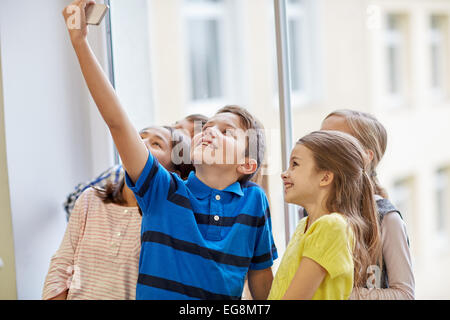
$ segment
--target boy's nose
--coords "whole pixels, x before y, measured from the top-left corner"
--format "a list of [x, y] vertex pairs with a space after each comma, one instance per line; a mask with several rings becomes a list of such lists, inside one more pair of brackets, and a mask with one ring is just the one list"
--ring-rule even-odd
[[215, 127], [210, 127], [206, 128], [204, 132], [206, 134], [204, 135], [208, 135], [212, 138], [215, 138], [217, 136]]
[[287, 171], [281, 173], [281, 178], [282, 180], [286, 179], [288, 175], [287, 172]]

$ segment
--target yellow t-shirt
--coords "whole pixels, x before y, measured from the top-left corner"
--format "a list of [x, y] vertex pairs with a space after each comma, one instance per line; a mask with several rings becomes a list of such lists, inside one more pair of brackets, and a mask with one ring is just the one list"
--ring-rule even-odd
[[322, 266], [328, 272], [312, 299], [315, 300], [331, 300], [348, 299], [352, 291], [354, 267], [352, 256], [353, 240], [353, 233], [348, 225], [344, 216], [338, 213], [333, 213], [322, 216], [313, 223], [305, 233], [308, 217], [302, 219], [299, 223], [294, 234], [287, 247], [273, 282], [271, 290], [268, 299], [273, 300], [281, 299], [287, 290], [298, 269], [302, 257], [307, 257], [313, 260]]

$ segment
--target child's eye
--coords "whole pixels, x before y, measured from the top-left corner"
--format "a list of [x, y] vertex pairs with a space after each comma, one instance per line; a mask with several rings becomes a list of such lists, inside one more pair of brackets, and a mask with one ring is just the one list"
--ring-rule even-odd
[[236, 132], [235, 130], [231, 129], [227, 129], [225, 130], [224, 130], [223, 134], [225, 134], [229, 136], [234, 137], [234, 138], [237, 137]]
[[294, 167], [298, 166], [298, 163], [294, 161], [293, 160], [292, 166]]
[[157, 142], [153, 142], [152, 144], [153, 146], [157, 146], [157, 147], [161, 148], [161, 145]]

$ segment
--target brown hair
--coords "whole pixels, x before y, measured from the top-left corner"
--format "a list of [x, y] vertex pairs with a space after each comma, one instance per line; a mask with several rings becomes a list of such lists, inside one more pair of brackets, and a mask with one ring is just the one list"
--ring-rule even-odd
[[200, 114], [192, 114], [187, 116], [186, 115], [185, 119], [191, 122], [193, 122], [195, 123], [196, 121], [201, 122], [202, 127], [208, 122], [209, 118], [207, 116]]
[[[261, 166], [264, 159], [265, 147], [266, 144], [265, 139], [264, 131], [261, 123], [248, 111], [244, 108], [236, 105], [229, 105], [218, 110], [216, 114], [227, 113], [231, 113], [236, 115], [240, 117], [242, 129], [248, 132], [248, 130], [252, 130], [250, 134], [247, 135], [247, 143], [245, 156], [255, 159], [257, 162], [257, 170], [253, 173], [248, 175], [244, 175], [238, 180], [241, 184], [251, 180], [258, 172]], [[251, 148], [250, 146], [255, 146]]]
[[351, 131], [351, 135], [358, 139], [362, 146], [367, 150], [371, 150], [374, 155], [370, 165], [369, 172], [374, 188], [375, 194], [382, 196], [384, 198], [388, 198], [387, 192], [381, 185], [377, 177], [376, 169], [386, 150], [387, 146], [387, 132], [384, 126], [372, 115], [368, 113], [346, 109], [337, 110], [329, 114], [325, 119], [327, 119], [332, 116], [343, 117]]
[[355, 244], [353, 249], [354, 271], [354, 287], [363, 287], [367, 278], [367, 268], [371, 265], [381, 264], [382, 260], [379, 222], [372, 184], [368, 172], [368, 161], [366, 153], [356, 138], [348, 134], [336, 131], [316, 131], [300, 139], [297, 143], [306, 147], [313, 153], [316, 169], [320, 171], [331, 171], [334, 175], [332, 187], [326, 203], [327, 209], [331, 212], [338, 212], [345, 216], [354, 235]]
[[[122, 193], [125, 183], [125, 177], [122, 173], [120, 177], [116, 182], [108, 181], [103, 188], [97, 187], [93, 187], [96, 191], [98, 197], [100, 197], [102, 201], [106, 204], [111, 203], [119, 205], [126, 205], [126, 201], [123, 197]], [[139, 208], [140, 215], [142, 215], [141, 209]]]

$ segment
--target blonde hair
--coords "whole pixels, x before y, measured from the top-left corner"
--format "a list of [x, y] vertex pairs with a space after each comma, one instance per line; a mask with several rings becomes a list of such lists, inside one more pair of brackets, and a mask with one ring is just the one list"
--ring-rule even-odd
[[343, 117], [351, 131], [351, 135], [355, 137], [360, 142], [364, 149], [373, 151], [373, 159], [370, 164], [369, 171], [369, 175], [373, 184], [375, 194], [382, 196], [384, 198], [388, 198], [388, 193], [381, 185], [378, 179], [376, 169], [382, 158], [383, 157], [387, 147], [387, 132], [384, 126], [372, 115], [368, 113], [346, 109], [341, 109], [333, 112], [328, 115], [325, 120], [332, 116]]
[[303, 145], [312, 152], [317, 171], [331, 171], [334, 176], [330, 193], [327, 199], [326, 205], [328, 212], [338, 212], [344, 215], [354, 235], [355, 244], [352, 252], [354, 264], [354, 287], [364, 287], [367, 277], [367, 270], [369, 266], [378, 264], [382, 266], [382, 252], [379, 221], [371, 179], [368, 174], [369, 166], [366, 152], [356, 138], [348, 134], [337, 131], [316, 131], [300, 139], [297, 143]]

